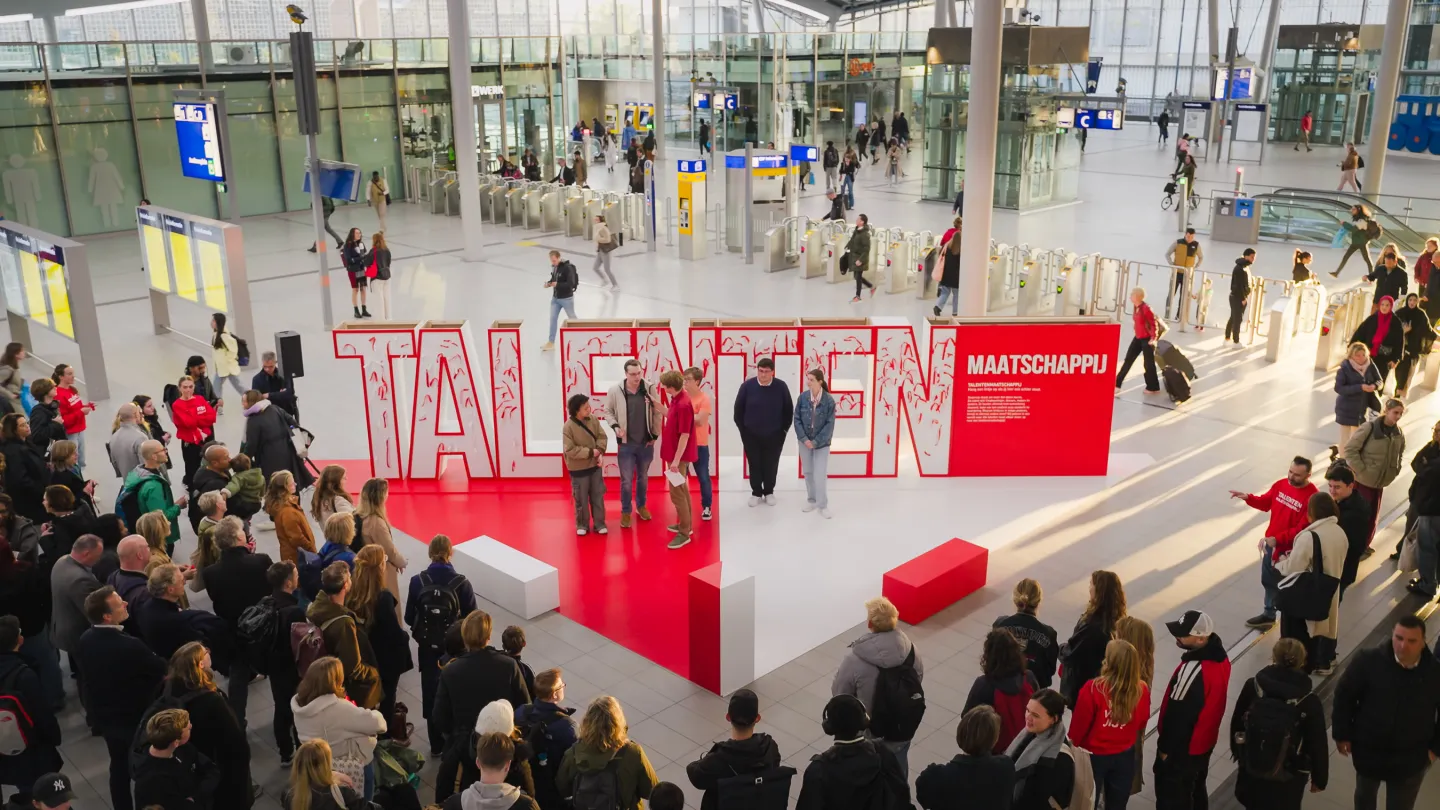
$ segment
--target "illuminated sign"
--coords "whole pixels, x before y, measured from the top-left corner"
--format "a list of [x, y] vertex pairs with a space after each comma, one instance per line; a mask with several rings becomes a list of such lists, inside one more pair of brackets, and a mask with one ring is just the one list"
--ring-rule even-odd
[[63, 252], [57, 247], [20, 233], [0, 231], [0, 282], [3, 286], [7, 309], [53, 329], [63, 336], [74, 339], [74, 331]]
[[678, 169], [679, 173], [690, 174], [703, 174], [706, 170], [707, 166], [705, 160], [680, 160], [678, 163]]
[[1061, 128], [1071, 128], [1075, 126], [1075, 116], [1076, 112], [1075, 108], [1069, 107], [1059, 107], [1057, 111], [1056, 120], [1057, 126]]
[[183, 176], [191, 178], [217, 182], [226, 181], [226, 168], [223, 164], [215, 104], [203, 102], [175, 102], [173, 106], [180, 162]]
[[487, 97], [498, 97], [504, 95], [504, 87], [500, 85], [471, 85], [472, 98]]
[[[752, 167], [758, 169], [769, 169], [784, 168], [788, 165], [786, 155], [754, 155], [752, 159]], [[743, 169], [745, 165], [744, 155], [726, 155], [726, 169]]]
[[1075, 110], [1074, 121], [1074, 128], [1108, 130], [1118, 130], [1123, 129], [1123, 115], [1121, 111], [1112, 109], [1090, 110]]
[[694, 94], [693, 107], [696, 109], [710, 109], [711, 105], [711, 95], [706, 92], [697, 92]]
[[798, 162], [815, 162], [819, 159], [817, 146], [803, 145], [791, 145], [790, 150], [790, 160]]
[[858, 59], [850, 59], [848, 65], [848, 72], [850, 76], [858, 76], [865, 73], [873, 73], [875, 66], [873, 62], [865, 62]]

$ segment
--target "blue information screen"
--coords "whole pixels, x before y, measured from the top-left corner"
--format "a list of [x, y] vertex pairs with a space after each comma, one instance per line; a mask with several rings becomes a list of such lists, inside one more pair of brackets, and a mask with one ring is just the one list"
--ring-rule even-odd
[[1123, 116], [1121, 111], [1112, 109], [1088, 110], [1081, 109], [1075, 111], [1074, 127], [1084, 129], [1119, 130], [1123, 128]]
[[792, 144], [790, 147], [790, 160], [797, 162], [805, 161], [808, 162], [818, 162], [818, 147], [809, 145], [800, 145]]
[[174, 112], [177, 138], [182, 174], [186, 177], [222, 183], [227, 179], [222, 157], [215, 104], [201, 102], [174, 102]]

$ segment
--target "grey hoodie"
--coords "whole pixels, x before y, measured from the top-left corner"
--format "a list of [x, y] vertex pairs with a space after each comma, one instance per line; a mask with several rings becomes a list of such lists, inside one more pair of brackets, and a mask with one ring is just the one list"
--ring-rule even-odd
[[[868, 709], [872, 707], [879, 669], [897, 667], [903, 664], [914, 645], [902, 631], [898, 629], [892, 631], [867, 633], [851, 643], [851, 653], [842, 660], [832, 684], [832, 696], [851, 695], [859, 699]], [[917, 650], [914, 666], [923, 680], [923, 664]]]
[[536, 807], [533, 800], [523, 794], [519, 788], [507, 783], [495, 784], [484, 784], [476, 781], [459, 795], [461, 810], [525, 810]]

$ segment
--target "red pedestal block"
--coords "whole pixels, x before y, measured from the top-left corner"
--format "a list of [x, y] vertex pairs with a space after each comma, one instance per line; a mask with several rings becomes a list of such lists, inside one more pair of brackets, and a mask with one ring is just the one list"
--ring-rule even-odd
[[898, 609], [900, 618], [907, 623], [916, 624], [983, 587], [987, 576], [988, 549], [956, 538], [884, 574], [882, 592]]
[[689, 626], [689, 678], [695, 683], [717, 694], [721, 693], [721, 585], [722, 563], [717, 562], [693, 572], [688, 576]]

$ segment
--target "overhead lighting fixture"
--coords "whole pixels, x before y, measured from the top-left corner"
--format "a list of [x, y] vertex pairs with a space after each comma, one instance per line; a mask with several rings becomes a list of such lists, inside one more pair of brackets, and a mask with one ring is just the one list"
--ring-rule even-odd
[[764, 4], [805, 15], [822, 22], [830, 22], [831, 16], [786, 0], [764, 0]]
[[65, 16], [73, 17], [112, 12], [132, 10], [159, 6], [176, 5], [186, 0], [130, 0], [132, 1], [70, 9], [65, 12]]
[[34, 19], [33, 14], [25, 13], [23, 14], [5, 15], [0, 17], [0, 24], [11, 23], [19, 23], [28, 22]]

